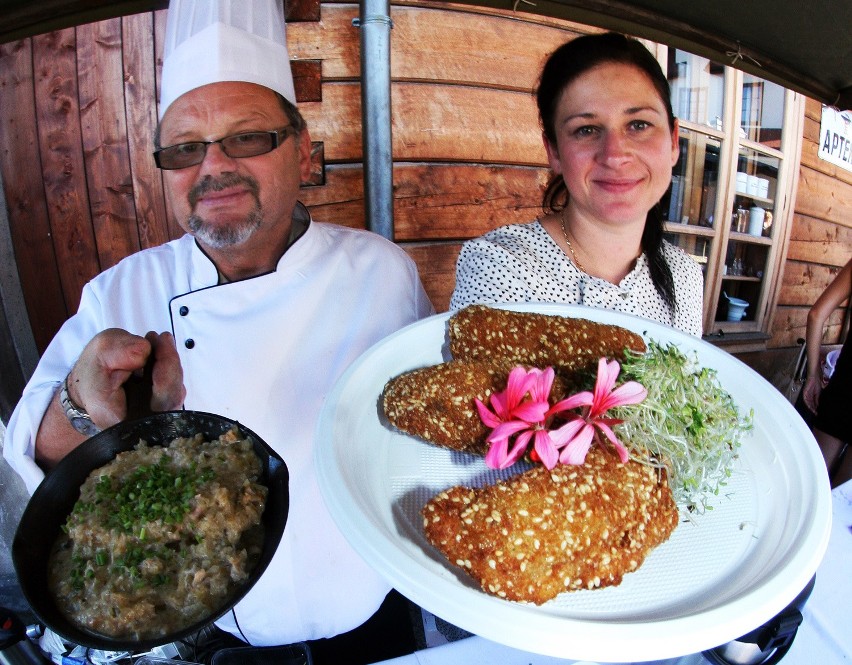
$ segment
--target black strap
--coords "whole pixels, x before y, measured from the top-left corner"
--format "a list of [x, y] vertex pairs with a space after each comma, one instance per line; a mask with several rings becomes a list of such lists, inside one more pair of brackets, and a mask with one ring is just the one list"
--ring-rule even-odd
[[[780, 613], [771, 620], [735, 641], [745, 644], [752, 644], [767, 656], [756, 664], [749, 661], [749, 665], [775, 665], [784, 657], [791, 647], [799, 627], [803, 621], [801, 610], [812, 592], [815, 582], [815, 575], [791, 603]], [[715, 665], [742, 665], [742, 663], [730, 660], [720, 653], [726, 644], [701, 653], [705, 658]]]

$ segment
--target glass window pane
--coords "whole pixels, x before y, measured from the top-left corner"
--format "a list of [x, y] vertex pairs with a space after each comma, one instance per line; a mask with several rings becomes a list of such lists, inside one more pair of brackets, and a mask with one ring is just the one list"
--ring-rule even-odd
[[722, 287], [717, 309], [714, 317], [714, 321], [733, 321], [752, 322], [757, 320], [767, 266], [770, 245], [732, 239], [728, 244], [723, 268]]
[[740, 134], [742, 138], [761, 143], [769, 147], [780, 149], [784, 110], [784, 88], [774, 83], [763, 80], [744, 72], [743, 77], [741, 124]]
[[714, 212], [718, 193], [720, 144], [718, 140], [690, 130], [681, 129], [679, 142], [680, 146], [680, 156], [673, 170], [672, 185], [661, 201], [663, 218], [669, 222], [709, 227], [714, 227]]
[[[762, 236], [773, 236], [772, 222], [775, 212], [780, 159], [762, 154], [752, 149], [741, 148], [737, 164], [736, 196], [732, 218], [732, 230], [742, 231], [742, 216], [754, 207], [756, 213], [761, 209], [765, 210]], [[738, 225], [736, 217], [740, 217]]]
[[722, 130], [724, 91], [724, 67], [702, 57], [677, 49], [670, 48], [667, 65], [673, 111], [677, 118], [708, 126], [718, 130]]

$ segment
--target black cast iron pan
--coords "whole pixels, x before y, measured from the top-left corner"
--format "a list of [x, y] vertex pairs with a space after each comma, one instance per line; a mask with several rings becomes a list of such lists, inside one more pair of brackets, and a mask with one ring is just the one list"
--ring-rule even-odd
[[[288, 470], [281, 457], [253, 432], [236, 422], [218, 415], [194, 411], [176, 411], [155, 414], [139, 419], [122, 422], [90, 438], [61, 460], [38, 487], [25, 508], [13, 542], [12, 556], [19, 583], [25, 598], [40, 621], [69, 642], [88, 647], [110, 651], [138, 651], [178, 640], [194, 633], [229, 611], [255, 584], [273, 557], [284, 531], [289, 509]], [[130, 450], [142, 439], [150, 445], [165, 445], [176, 438], [200, 433], [208, 439], [215, 438], [235, 426], [254, 443], [254, 450], [263, 463], [261, 482], [270, 489], [263, 515], [264, 540], [261, 557], [248, 580], [223, 607], [184, 629], [155, 639], [137, 640], [108, 637], [77, 627], [59, 611], [48, 588], [47, 566], [51, 548], [79, 496], [79, 489], [91, 471], [108, 463], [120, 452]]]

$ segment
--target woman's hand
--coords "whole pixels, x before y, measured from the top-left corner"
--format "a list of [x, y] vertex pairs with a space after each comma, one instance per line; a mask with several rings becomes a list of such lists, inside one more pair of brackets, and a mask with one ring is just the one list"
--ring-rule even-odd
[[808, 376], [803, 387], [803, 400], [808, 409], [815, 414], [817, 411], [819, 400], [823, 385], [819, 376]]

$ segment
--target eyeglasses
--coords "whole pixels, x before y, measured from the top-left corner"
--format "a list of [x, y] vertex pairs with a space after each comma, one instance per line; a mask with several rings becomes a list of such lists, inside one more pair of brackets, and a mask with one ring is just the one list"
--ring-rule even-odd
[[182, 169], [199, 164], [204, 160], [208, 147], [212, 144], [219, 144], [226, 156], [233, 158], [245, 158], [257, 156], [268, 153], [280, 146], [288, 137], [297, 133], [294, 127], [287, 126], [279, 130], [269, 131], [248, 132], [229, 136], [213, 141], [199, 141], [182, 143], [158, 149], [153, 154], [156, 165], [161, 169], [168, 170]]

